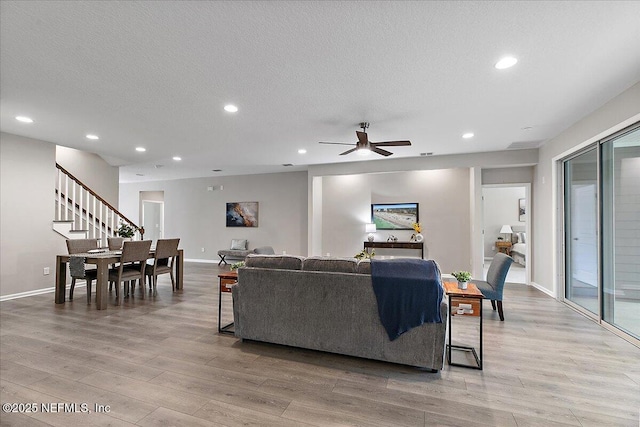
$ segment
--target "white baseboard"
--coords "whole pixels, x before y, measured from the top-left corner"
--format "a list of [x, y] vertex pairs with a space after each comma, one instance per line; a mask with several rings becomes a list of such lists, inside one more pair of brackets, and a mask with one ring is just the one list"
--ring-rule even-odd
[[184, 262], [201, 263], [218, 264], [219, 260], [201, 259], [184, 259]]
[[544, 293], [551, 297], [555, 299], [556, 298], [556, 294], [555, 296], [552, 291], [544, 287], [537, 283], [532, 281], [530, 284], [530, 285]]
[[[46, 288], [29, 291], [13, 294], [2, 296], [0, 296], [0, 302], [27, 297], [49, 293], [55, 292], [55, 287], [49, 287], [51, 288]], [[86, 287], [86, 282], [76, 282], [76, 288]], [[70, 288], [70, 284], [66, 286], [67, 292]]]

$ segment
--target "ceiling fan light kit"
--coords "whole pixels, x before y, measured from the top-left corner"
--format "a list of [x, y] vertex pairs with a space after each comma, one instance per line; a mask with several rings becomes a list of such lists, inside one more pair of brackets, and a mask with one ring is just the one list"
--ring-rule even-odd
[[[360, 154], [368, 154], [372, 152], [386, 157], [394, 154], [388, 151], [378, 147], [383, 146], [410, 146], [411, 142], [407, 140], [397, 141], [393, 141], [373, 142], [369, 141], [366, 131], [370, 124], [367, 122], [362, 122], [359, 124], [362, 131], [356, 131], [356, 135], [358, 139], [355, 145], [355, 147], [340, 154], [341, 155], [349, 154], [356, 151]], [[319, 142], [323, 144], [346, 145], [353, 146], [352, 143]]]

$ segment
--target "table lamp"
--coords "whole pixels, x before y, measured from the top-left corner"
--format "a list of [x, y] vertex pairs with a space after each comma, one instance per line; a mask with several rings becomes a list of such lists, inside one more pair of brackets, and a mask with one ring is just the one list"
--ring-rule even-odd
[[[503, 225], [500, 231], [501, 234], [512, 234], [513, 232], [513, 231], [510, 225]], [[505, 239], [506, 241], [506, 236]]]
[[365, 232], [369, 233], [368, 236], [368, 240], [369, 242], [373, 242], [374, 240], [374, 234], [377, 230], [376, 224], [374, 223], [369, 223], [365, 225]]

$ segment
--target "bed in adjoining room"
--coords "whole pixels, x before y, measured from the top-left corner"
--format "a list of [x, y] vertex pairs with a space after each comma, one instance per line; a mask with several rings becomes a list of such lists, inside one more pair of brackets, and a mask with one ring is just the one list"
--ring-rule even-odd
[[515, 227], [511, 227], [514, 231], [512, 235], [512, 242], [511, 255], [515, 262], [523, 266], [526, 266], [526, 253], [527, 237], [524, 227]]

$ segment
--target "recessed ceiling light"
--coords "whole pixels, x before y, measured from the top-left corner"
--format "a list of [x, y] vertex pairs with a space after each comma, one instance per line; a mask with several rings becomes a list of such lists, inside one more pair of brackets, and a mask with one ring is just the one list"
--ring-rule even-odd
[[139, 152], [145, 152], [146, 150], [146, 148], [142, 147], [136, 147], [135, 150]]
[[294, 165], [290, 163], [287, 163], [282, 165], [285, 167], [291, 167]]
[[99, 140], [99, 137], [97, 135], [91, 134], [87, 134], [86, 137], [87, 139], [94, 140]]
[[461, 136], [465, 139], [469, 139], [473, 137], [474, 137], [474, 133], [468, 132], [470, 133], [466, 133]]
[[173, 159], [173, 160], [177, 161], [181, 161], [182, 159], [182, 158], [178, 156], [174, 156]]
[[140, 173], [136, 173], [136, 176], [144, 176], [144, 174]]
[[216, 172], [220, 172], [223, 170], [221, 169], [214, 169], [211, 171]]
[[523, 130], [531, 130], [534, 128], [530, 126], [525, 127], [521, 128]]
[[238, 111], [238, 107], [234, 105], [230, 104], [228, 104], [224, 106], [224, 110], [228, 112], [234, 113]]
[[15, 119], [21, 122], [26, 123], [33, 123], [33, 119], [30, 118], [25, 116], [16, 116]]
[[299, 154], [303, 154], [307, 153], [307, 150], [305, 149], [299, 149], [298, 152]]
[[515, 65], [518, 61], [515, 57], [512, 57], [508, 56], [510, 57], [505, 57], [501, 59], [495, 64], [495, 68], [498, 69], [504, 69], [509, 68]]

